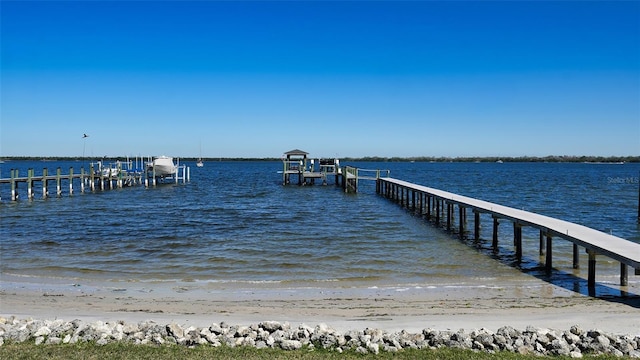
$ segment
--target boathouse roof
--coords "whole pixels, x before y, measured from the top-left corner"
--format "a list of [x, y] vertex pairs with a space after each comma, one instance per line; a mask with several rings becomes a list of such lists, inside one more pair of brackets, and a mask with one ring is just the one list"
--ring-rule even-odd
[[285, 155], [292, 156], [290, 155], [295, 155], [304, 156], [308, 155], [308, 153], [304, 151], [297, 149], [293, 149], [295, 150], [292, 150], [285, 152]]

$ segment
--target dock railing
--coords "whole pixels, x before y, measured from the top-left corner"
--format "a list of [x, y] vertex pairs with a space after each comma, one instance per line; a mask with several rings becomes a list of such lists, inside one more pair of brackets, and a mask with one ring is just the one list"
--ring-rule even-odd
[[[377, 181], [381, 178], [390, 177], [390, 170], [370, 169], [363, 169], [351, 166], [344, 166], [342, 172], [342, 186], [345, 192], [349, 192], [356, 193], [358, 189], [359, 180], [370, 180]], [[376, 188], [378, 185], [376, 183]]]

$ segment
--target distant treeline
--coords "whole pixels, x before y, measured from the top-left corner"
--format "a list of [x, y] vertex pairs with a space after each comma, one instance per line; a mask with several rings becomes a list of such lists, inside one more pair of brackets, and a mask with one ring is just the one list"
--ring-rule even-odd
[[[429, 157], [425, 156], [421, 157], [379, 157], [375, 156], [367, 157], [348, 157], [340, 158], [341, 161], [368, 162], [405, 162], [409, 161], [420, 162], [521, 162], [539, 162], [572, 163], [584, 162], [593, 163], [636, 163], [640, 162], [640, 156], [564, 156], [552, 156], [538, 157], [532, 156], [510, 157]], [[26, 157], [14, 156], [16, 157], [2, 157], [0, 160], [7, 161], [15, 160], [32, 161], [96, 161], [100, 160], [105, 161], [115, 161], [119, 160], [123, 161], [127, 159], [126, 157], [109, 157], [89, 159], [80, 157]], [[205, 161], [280, 161], [280, 158], [250, 158], [217, 157], [213, 158], [202, 158]], [[196, 161], [196, 157], [182, 157], [179, 161]]]
[[404, 162], [408, 161], [423, 162], [512, 162], [552, 162], [556, 163], [561, 162], [581, 162], [604, 163], [640, 162], [640, 156], [612, 156], [608, 157], [598, 156], [566, 156], [554, 156], [536, 157], [532, 156], [510, 157], [389, 157], [375, 157], [353, 158], [345, 158], [342, 160], [351, 161], [364, 161], [387, 162]]

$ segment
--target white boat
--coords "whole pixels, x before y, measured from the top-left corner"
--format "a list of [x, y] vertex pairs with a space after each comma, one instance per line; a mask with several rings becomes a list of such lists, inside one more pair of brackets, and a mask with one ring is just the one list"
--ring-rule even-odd
[[153, 159], [153, 161], [147, 164], [147, 171], [154, 172], [156, 177], [162, 177], [169, 176], [173, 175], [177, 173], [177, 167], [174, 163], [172, 157], [164, 156], [158, 156]]
[[201, 152], [202, 154], [201, 147], [201, 142], [200, 144], [200, 149], [199, 156], [197, 160], [196, 165], [198, 167], [203, 167], [204, 165], [204, 161], [203, 163]]
[[95, 167], [95, 174], [104, 177], [116, 177], [122, 174], [126, 174], [126, 170], [121, 162], [112, 163], [107, 165], [103, 164], [102, 161], [98, 161], [98, 162], [90, 164]]

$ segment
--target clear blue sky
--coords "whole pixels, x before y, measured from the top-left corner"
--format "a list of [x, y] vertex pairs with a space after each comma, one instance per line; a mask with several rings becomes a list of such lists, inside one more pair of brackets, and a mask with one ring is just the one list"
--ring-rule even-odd
[[276, 157], [296, 147], [318, 157], [340, 156], [455, 156], [640, 155], [640, 1], [593, 1], [524, 2], [520, 1], [301, 2], [165, 1], [75, 1], [67, 2], [1, 1], [1, 93], [0, 156], [148, 156], [152, 155], [197, 156], [212, 157]]

